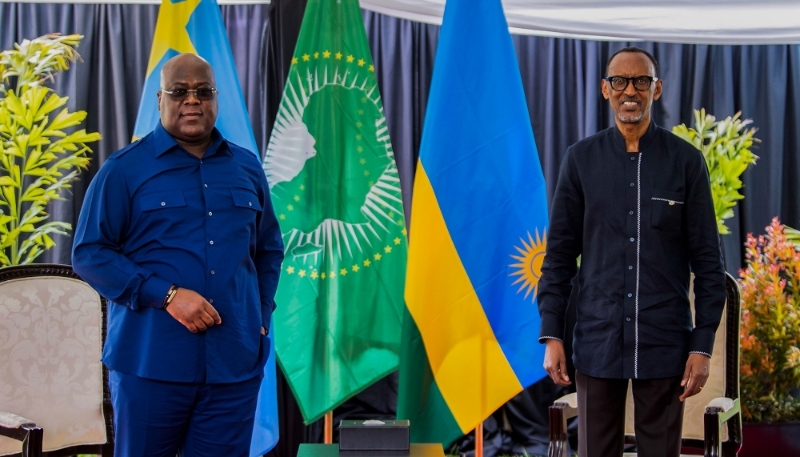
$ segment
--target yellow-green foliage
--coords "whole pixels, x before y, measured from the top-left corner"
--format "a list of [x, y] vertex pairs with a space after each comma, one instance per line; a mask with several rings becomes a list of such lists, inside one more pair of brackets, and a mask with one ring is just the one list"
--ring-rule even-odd
[[82, 36], [78, 35], [47, 35], [31, 40], [25, 40], [12, 49], [0, 52], [0, 266], [4, 266], [30, 263], [45, 250], [54, 246], [53, 234], [67, 234], [72, 224], [60, 221], [48, 221], [49, 215], [45, 212], [47, 204], [53, 200], [63, 200], [62, 192], [69, 188], [81, 169], [89, 167], [91, 149], [85, 144], [101, 139], [99, 134], [74, 129], [86, 118], [86, 111], [69, 112], [66, 105], [68, 98], [60, 96], [44, 84], [48, 80], [52, 80], [55, 73], [66, 70], [78, 56], [75, 50]]
[[690, 128], [683, 124], [673, 127], [672, 132], [691, 143], [702, 152], [708, 167], [718, 229], [720, 234], [731, 233], [723, 221], [734, 215], [733, 209], [737, 201], [745, 198], [739, 191], [742, 187], [741, 175], [749, 165], [754, 164], [758, 158], [750, 149], [754, 141], [760, 141], [753, 137], [756, 128], [745, 128], [752, 120], [739, 120], [741, 112], [717, 122], [715, 117], [702, 110], [694, 110], [695, 128]]

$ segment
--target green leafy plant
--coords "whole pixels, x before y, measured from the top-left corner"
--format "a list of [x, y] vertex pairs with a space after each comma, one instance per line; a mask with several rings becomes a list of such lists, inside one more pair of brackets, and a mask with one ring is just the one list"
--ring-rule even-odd
[[14, 49], [0, 52], [0, 266], [4, 266], [30, 263], [45, 250], [54, 246], [53, 234], [66, 235], [72, 224], [60, 221], [49, 221], [46, 207], [52, 200], [63, 200], [62, 194], [77, 176], [80, 170], [89, 167], [91, 149], [86, 144], [100, 139], [100, 134], [72, 129], [83, 122], [86, 116], [86, 111], [69, 112], [66, 106], [69, 97], [61, 97], [44, 83], [53, 80], [55, 73], [67, 70], [78, 56], [75, 50], [82, 35], [47, 35], [15, 44]]
[[746, 128], [753, 121], [740, 119], [741, 111], [720, 121], [702, 109], [694, 111], [694, 128], [690, 128], [683, 124], [673, 127], [672, 132], [691, 143], [702, 152], [708, 167], [718, 229], [720, 234], [731, 233], [723, 221], [734, 215], [733, 209], [737, 201], [745, 198], [739, 191], [742, 187], [741, 175], [749, 165], [755, 164], [758, 158], [750, 149], [753, 143], [760, 140], [754, 138], [755, 128]]
[[800, 399], [793, 396], [792, 391], [800, 385], [800, 254], [787, 238], [784, 227], [776, 217], [766, 229], [766, 234], [755, 237], [749, 233], [746, 242], [746, 267], [739, 271], [742, 303], [741, 350], [741, 396], [744, 416], [746, 420], [765, 422], [800, 420]]

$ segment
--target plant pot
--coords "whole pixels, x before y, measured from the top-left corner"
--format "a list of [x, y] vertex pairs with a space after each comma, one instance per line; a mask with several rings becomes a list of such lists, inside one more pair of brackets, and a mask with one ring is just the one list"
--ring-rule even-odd
[[738, 457], [781, 457], [800, 456], [800, 422], [754, 423], [744, 422], [743, 427], [743, 445]]

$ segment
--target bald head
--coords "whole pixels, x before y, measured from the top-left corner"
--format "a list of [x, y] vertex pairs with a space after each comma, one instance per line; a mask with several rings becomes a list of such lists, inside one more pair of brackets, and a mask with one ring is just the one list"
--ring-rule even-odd
[[200, 99], [197, 89], [216, 89], [213, 71], [207, 61], [194, 54], [182, 54], [172, 58], [165, 63], [161, 71], [161, 90], [157, 93], [162, 126], [188, 151], [200, 156], [211, 142], [210, 138], [217, 118], [218, 100], [214, 91], [209, 98], [206, 93]]
[[189, 53], [180, 54], [170, 59], [165, 63], [160, 72], [160, 85], [161, 89], [165, 89], [166, 79], [167, 75], [172, 71], [174, 67], [183, 65], [192, 64], [200, 66], [204, 65], [211, 74], [213, 79], [213, 71], [207, 61], [198, 55]]

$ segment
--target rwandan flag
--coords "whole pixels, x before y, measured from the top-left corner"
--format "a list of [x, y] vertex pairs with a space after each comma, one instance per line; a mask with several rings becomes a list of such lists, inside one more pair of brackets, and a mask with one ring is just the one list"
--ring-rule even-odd
[[[144, 88], [134, 131], [134, 139], [141, 138], [153, 130], [159, 121], [156, 92], [160, 89], [160, 71], [166, 61], [181, 53], [194, 53], [207, 60], [215, 72], [216, 86], [221, 97], [216, 125], [226, 139], [251, 151], [258, 156], [257, 148], [220, 10], [215, 0], [163, 0], [159, 11]], [[271, 351], [265, 370], [265, 375], [260, 391], [251, 446], [251, 456], [262, 456], [276, 445], [279, 436], [278, 423], [274, 342], [269, 346]], [[270, 339], [273, 333], [270, 328]]]
[[547, 223], [546, 192], [515, 53], [500, 0], [447, 0], [443, 18], [423, 134], [412, 205], [404, 328], [399, 381], [398, 418], [411, 420], [412, 442], [449, 442], [470, 431], [513, 396], [545, 375], [542, 365], [544, 346], [538, 343], [539, 322], [536, 295], [545, 250]]

